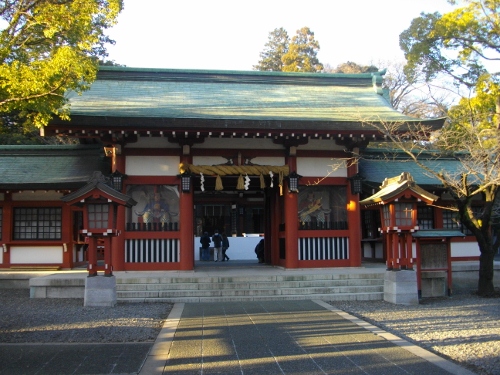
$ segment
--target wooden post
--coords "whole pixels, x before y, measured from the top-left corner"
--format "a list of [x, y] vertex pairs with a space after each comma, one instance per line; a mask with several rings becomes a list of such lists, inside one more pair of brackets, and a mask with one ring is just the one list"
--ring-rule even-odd
[[88, 265], [87, 269], [89, 274], [88, 276], [97, 276], [97, 238], [95, 237], [89, 236], [88, 239], [89, 243], [87, 251], [88, 259]]
[[12, 240], [13, 226], [13, 221], [12, 198], [12, 193], [8, 192], [4, 194], [3, 216], [2, 234], [2, 238], [1, 242], [5, 247], [5, 252], [3, 247], [0, 251], [4, 251], [3, 256], [3, 265], [6, 267], [10, 267], [10, 247], [8, 243]]
[[[180, 200], [179, 204], [180, 216], [179, 220], [180, 242], [180, 270], [194, 270], [194, 195], [192, 185], [190, 192], [180, 192]], [[186, 145], [182, 149], [183, 154], [181, 157], [181, 162], [188, 164], [192, 164], [192, 158], [190, 155], [190, 147]]]
[[[124, 235], [126, 222], [126, 207], [120, 205], [115, 208], [117, 213], [116, 222], [116, 227], [118, 235], [111, 240], [111, 253], [113, 265], [113, 269], [119, 271], [125, 270], [125, 240]], [[121, 154], [115, 154], [114, 160], [114, 164], [112, 172], [114, 172], [117, 170], [122, 173], [125, 173], [125, 167], [126, 169], [125, 160], [125, 156]], [[125, 184], [123, 184], [123, 190], [120, 192], [124, 193], [125, 188]]]
[[103, 236], [104, 254], [104, 275], [107, 276], [112, 276], [113, 267], [111, 243], [113, 242], [111, 237], [107, 236]]

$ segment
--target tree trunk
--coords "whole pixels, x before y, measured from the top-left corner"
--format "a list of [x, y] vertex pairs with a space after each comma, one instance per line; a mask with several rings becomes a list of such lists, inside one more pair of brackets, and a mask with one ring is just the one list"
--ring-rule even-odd
[[488, 246], [488, 248], [483, 248], [480, 246], [481, 253], [480, 257], [479, 270], [478, 291], [478, 295], [482, 297], [489, 297], [493, 296], [495, 292], [493, 280], [494, 272], [494, 252], [492, 246]]

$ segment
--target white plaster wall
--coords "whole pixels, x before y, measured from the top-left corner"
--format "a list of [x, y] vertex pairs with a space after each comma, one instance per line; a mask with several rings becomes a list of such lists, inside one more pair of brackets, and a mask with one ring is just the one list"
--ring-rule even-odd
[[329, 158], [297, 158], [297, 173], [305, 177], [347, 177], [347, 169], [344, 167], [342, 167], [332, 171], [332, 166], [336, 163], [335, 159]]
[[15, 201], [59, 201], [64, 194], [54, 191], [23, 191], [21, 192], [12, 194], [12, 200]]
[[285, 164], [285, 158], [283, 157], [256, 157], [251, 160], [252, 163], [259, 165], [280, 166], [284, 166]]
[[341, 145], [336, 144], [334, 139], [309, 139], [308, 143], [304, 145], [300, 145], [298, 148], [300, 150], [318, 150], [333, 151], [331, 150], [338, 151], [343, 151], [346, 147]]
[[[372, 248], [371, 244], [364, 242], [363, 245], [363, 256], [368, 258], [372, 258]], [[383, 259], [383, 244], [381, 243], [376, 243], [375, 246], [375, 259]]]
[[[251, 149], [249, 148], [256, 149], [281, 150], [285, 149], [281, 145], [273, 143], [272, 139], [266, 138], [262, 139], [262, 138], [257, 139], [251, 138], [225, 138], [211, 137], [205, 139], [204, 143], [196, 144], [193, 145], [193, 149], [197, 148], [204, 149]], [[264, 134], [265, 132], [261, 133]]]
[[179, 167], [180, 159], [176, 156], [126, 156], [126, 169], [125, 174], [132, 176], [174, 176], [179, 174]]
[[[193, 156], [193, 165], [216, 165], [223, 164], [227, 163], [227, 159], [219, 156]], [[285, 161], [284, 157], [256, 157], [251, 159], [251, 162], [255, 164], [261, 165], [284, 166]]]
[[[226, 253], [231, 260], [255, 260], [257, 263], [257, 258], [255, 252], [255, 248], [258, 243], [263, 237], [254, 236], [256, 237], [228, 237], [230, 247], [229, 248]], [[195, 260], [200, 260], [199, 253], [199, 249], [201, 246], [200, 241], [200, 237], [194, 237], [194, 252]]]
[[165, 148], [176, 149], [180, 146], [176, 143], [172, 143], [168, 141], [168, 138], [164, 137], [139, 137], [137, 142], [133, 143], [127, 144], [126, 149], [139, 148], [159, 148], [163, 149]]
[[4, 244], [0, 244], [0, 259], [0, 263], [3, 263], [3, 256], [4, 252], [3, 251], [3, 247], [1, 247], [1, 245], [3, 245]]
[[474, 241], [475, 242], [452, 242], [451, 245], [451, 256], [454, 257], [464, 257], [479, 256], [480, 252], [478, 244]]
[[55, 264], [63, 262], [63, 250], [62, 246], [10, 246], [10, 260], [11, 264], [50, 264], [55, 263]]
[[223, 164], [227, 163], [227, 159], [224, 158], [220, 156], [193, 156], [193, 165], [216, 165]]

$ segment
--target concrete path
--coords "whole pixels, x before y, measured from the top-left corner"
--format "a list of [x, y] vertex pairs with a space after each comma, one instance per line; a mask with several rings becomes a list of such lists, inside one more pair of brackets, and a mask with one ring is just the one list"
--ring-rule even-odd
[[444, 374], [467, 375], [471, 372], [334, 308], [322, 301], [281, 301], [274, 302], [208, 303], [186, 304], [176, 304], [141, 370], [140, 375], [163, 374], [191, 375], [196, 374], [242, 374], [246, 375], [279, 374], [431, 374], [435, 375]]
[[0, 343], [0, 375], [108, 374], [132, 374], [149, 375], [172, 374], [182, 375], [239, 374], [243, 375], [284, 374], [303, 375], [326, 374], [399, 374], [438, 375], [442, 374], [471, 375], [469, 371], [339, 310], [322, 301], [281, 301], [277, 302], [176, 303], [154, 343], [36, 344], [12, 344]]

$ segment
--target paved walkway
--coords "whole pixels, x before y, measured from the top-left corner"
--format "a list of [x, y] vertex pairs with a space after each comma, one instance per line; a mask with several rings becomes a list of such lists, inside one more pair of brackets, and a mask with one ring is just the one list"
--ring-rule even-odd
[[276, 302], [244, 302], [175, 304], [155, 343], [65, 344], [10, 344], [0, 343], [0, 374], [12, 375], [25, 374], [33, 375], [80, 374], [132, 374], [149, 375], [172, 374], [182, 375], [237, 374], [245, 375], [282, 374], [306, 375], [323, 374], [427, 374], [438, 375], [443, 374], [468, 375], [472, 373], [454, 364], [336, 309], [323, 301], [280, 301]]
[[435, 375], [444, 374], [466, 375], [472, 373], [454, 364], [336, 309], [321, 301], [282, 301], [268, 302], [176, 304], [141, 370], [140, 375], [159, 374], [191, 375], [196, 374], [242, 374], [246, 375], [279, 374], [431, 374]]

